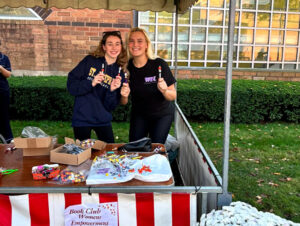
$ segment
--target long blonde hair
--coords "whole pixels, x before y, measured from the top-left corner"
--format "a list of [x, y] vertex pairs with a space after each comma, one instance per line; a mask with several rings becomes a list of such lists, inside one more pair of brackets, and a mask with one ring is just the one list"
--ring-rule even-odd
[[[152, 44], [150, 39], [146, 31], [142, 28], [136, 27], [137, 28], [133, 28], [129, 31], [127, 39], [127, 45], [128, 47], [130, 36], [133, 34], [131, 33], [137, 32], [141, 32], [144, 36], [148, 46], [147, 48], [146, 55], [149, 59], [153, 59], [155, 58], [154, 55], [152, 48]], [[132, 58], [132, 55], [130, 53], [128, 48], [127, 47], [127, 52], [129, 57]]]

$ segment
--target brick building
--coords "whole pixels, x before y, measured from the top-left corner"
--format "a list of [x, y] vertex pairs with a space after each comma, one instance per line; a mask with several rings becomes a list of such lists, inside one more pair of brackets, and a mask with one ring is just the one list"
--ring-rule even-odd
[[[13, 19], [15, 20], [0, 19], [0, 38], [2, 41], [1, 51], [9, 56], [11, 61], [14, 75], [65, 75], [87, 54], [96, 48], [103, 32], [110, 30], [120, 30], [124, 40], [130, 28], [134, 26], [136, 18], [133, 11], [117, 11], [84, 9], [80, 10], [70, 9], [60, 9], [52, 8], [47, 10], [37, 7], [31, 11], [40, 19], [36, 20]], [[256, 68], [233, 68], [233, 79], [269, 80], [300, 81], [300, 74], [299, 70], [288, 69]], [[221, 79], [225, 78], [225, 65], [223, 62], [223, 67], [212, 67], [208, 66], [209, 60], [204, 67], [191, 67], [193, 66], [179, 63], [178, 78], [188, 78]], [[138, 16], [139, 21], [137, 25], [145, 27], [150, 33], [149, 24], [143, 24], [143, 19]], [[155, 44], [156, 55], [162, 56], [157, 43]], [[172, 65], [174, 57], [168, 62]]]
[[87, 54], [96, 48], [103, 32], [109, 30], [121, 30], [123, 37], [132, 25], [132, 12], [118, 11], [96, 10], [82, 9], [84, 10], [62, 9], [57, 9], [53, 8], [46, 10], [37, 7], [33, 9], [43, 20], [0, 20], [0, 36], [2, 42], [1, 51], [10, 57], [14, 75], [65, 75]]

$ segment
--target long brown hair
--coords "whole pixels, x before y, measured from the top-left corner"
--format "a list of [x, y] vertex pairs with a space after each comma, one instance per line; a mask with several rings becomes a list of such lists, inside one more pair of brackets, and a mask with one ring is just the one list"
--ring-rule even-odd
[[127, 65], [128, 59], [126, 50], [124, 47], [120, 31], [109, 31], [107, 32], [103, 32], [103, 36], [99, 43], [96, 50], [92, 52], [89, 53], [89, 55], [91, 55], [97, 58], [106, 56], [105, 55], [105, 52], [103, 48], [103, 47], [106, 43], [107, 38], [111, 36], [114, 36], [119, 38], [121, 42], [121, 51], [117, 58], [116, 63], [120, 66], [121, 66], [124, 72], [128, 71], [127, 70]]

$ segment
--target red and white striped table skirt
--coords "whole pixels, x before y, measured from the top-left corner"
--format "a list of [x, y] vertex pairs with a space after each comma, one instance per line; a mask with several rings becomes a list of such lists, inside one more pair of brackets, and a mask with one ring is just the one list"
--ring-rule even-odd
[[187, 226], [196, 224], [196, 195], [188, 193], [170, 193], [166, 194], [156, 193], [147, 193], [125, 194], [121, 193], [105, 194], [107, 193], [89, 195], [84, 193], [58, 194], [34, 194], [9, 196], [0, 194], [0, 226], [64, 226], [64, 209], [71, 205], [112, 202], [118, 202], [119, 226]]

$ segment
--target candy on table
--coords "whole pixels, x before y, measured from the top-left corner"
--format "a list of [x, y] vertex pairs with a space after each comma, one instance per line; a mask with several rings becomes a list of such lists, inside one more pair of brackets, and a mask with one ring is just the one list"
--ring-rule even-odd
[[64, 183], [75, 183], [84, 182], [85, 180], [85, 176], [80, 172], [76, 173], [70, 170], [64, 169], [66, 170], [61, 171], [61, 173], [54, 179]]
[[93, 139], [87, 139], [82, 141], [81, 140], [80, 147], [84, 149], [90, 148], [95, 144], [95, 140]]
[[63, 153], [72, 154], [76, 155], [84, 151], [82, 148], [74, 144], [64, 144], [62, 149], [58, 152]]
[[60, 171], [59, 165], [58, 164], [54, 164], [48, 165], [50, 164], [43, 164], [45, 165], [41, 165], [32, 167], [32, 171], [33, 179], [35, 180], [39, 180], [43, 179], [52, 178], [56, 177], [59, 173]]
[[41, 173], [48, 170], [53, 170], [59, 168], [59, 165], [57, 164], [46, 164], [42, 165], [34, 166], [32, 168], [32, 173]]
[[142, 158], [142, 156], [140, 156], [136, 153], [134, 154], [126, 155], [118, 155], [114, 154], [108, 155], [106, 154], [99, 156], [96, 157], [93, 162], [93, 167], [96, 171], [97, 174], [104, 174], [105, 176], [122, 177], [126, 176], [128, 173], [132, 173], [136, 170], [131, 168], [134, 163], [135, 163], [137, 159]]
[[152, 169], [151, 171], [150, 166], [143, 165], [142, 168], [138, 169], [138, 171], [141, 175], [143, 172], [152, 172]]

